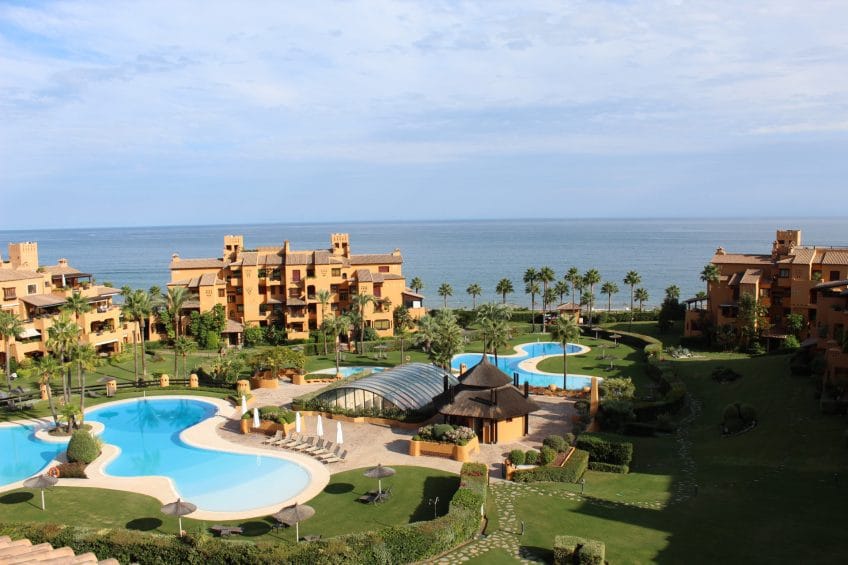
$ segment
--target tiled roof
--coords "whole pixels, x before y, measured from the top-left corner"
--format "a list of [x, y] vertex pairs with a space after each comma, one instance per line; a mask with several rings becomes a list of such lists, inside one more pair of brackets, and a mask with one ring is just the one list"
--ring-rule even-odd
[[48, 542], [34, 545], [27, 539], [12, 540], [7, 536], [0, 536], [0, 563], [38, 563], [42, 562], [59, 563], [70, 565], [85, 564], [118, 565], [118, 561], [114, 559], [98, 560], [97, 556], [91, 552], [75, 555], [73, 550], [68, 547], [54, 549]]
[[311, 264], [312, 256], [312, 252], [290, 252], [285, 255], [285, 265], [306, 265]]
[[820, 262], [824, 265], [848, 265], [848, 250], [826, 250], [823, 258]]
[[198, 281], [197, 286], [208, 286], [221, 285], [225, 284], [223, 280], [217, 277], [217, 275], [212, 273], [205, 273], [199, 277]]
[[364, 269], [357, 269], [354, 274], [357, 281], [360, 282], [374, 282], [374, 279], [370, 270]]
[[243, 324], [233, 320], [227, 318], [225, 328], [221, 333], [242, 333], [244, 330], [244, 326]]
[[815, 250], [811, 248], [799, 247], [793, 248], [793, 263], [798, 264], [806, 264], [808, 265], [812, 263], [815, 257]]
[[170, 269], [189, 269], [212, 268], [223, 268], [225, 265], [221, 259], [209, 258], [199, 258], [195, 259], [180, 259], [177, 261], [171, 261], [170, 265]]
[[54, 276], [58, 275], [62, 275], [83, 274], [78, 270], [74, 268], [67, 265], [63, 265], [57, 264], [58, 265], [44, 266], [43, 269], [44, 271]]
[[241, 254], [241, 260], [240, 264], [243, 266], [258, 266], [258, 260], [259, 254], [256, 252], [245, 252]]
[[43, 278], [42, 274], [32, 271], [21, 269], [0, 269], [0, 282], [12, 281], [39, 278]]
[[402, 264], [403, 260], [401, 254], [395, 254], [390, 253], [386, 254], [370, 254], [350, 255], [350, 264], [353, 265], [380, 264]]
[[725, 253], [723, 254], [715, 254], [711, 260], [711, 263], [716, 264], [753, 264], [770, 265], [772, 262], [770, 255], [742, 254], [735, 254]]
[[756, 284], [760, 279], [762, 275], [762, 271], [758, 269], [746, 269], [741, 278], [741, 284]]
[[58, 306], [66, 303], [65, 299], [49, 294], [34, 294], [36, 295], [22, 296], [19, 299], [32, 306], [44, 308]]
[[425, 299], [424, 295], [417, 293], [412, 290], [408, 288], [407, 288], [402, 291], [402, 295], [409, 296], [414, 298]]
[[283, 262], [283, 258], [281, 255], [274, 253], [267, 254], [262, 254], [259, 259], [259, 264], [264, 265], [281, 265]]

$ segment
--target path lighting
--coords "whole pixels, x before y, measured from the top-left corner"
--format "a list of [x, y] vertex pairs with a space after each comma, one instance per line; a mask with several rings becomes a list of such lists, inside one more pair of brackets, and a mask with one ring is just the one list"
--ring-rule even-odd
[[437, 506], [439, 501], [439, 497], [438, 496], [433, 499], [429, 499], [428, 504], [428, 505], [432, 505], [434, 510], [434, 519], [437, 518]]

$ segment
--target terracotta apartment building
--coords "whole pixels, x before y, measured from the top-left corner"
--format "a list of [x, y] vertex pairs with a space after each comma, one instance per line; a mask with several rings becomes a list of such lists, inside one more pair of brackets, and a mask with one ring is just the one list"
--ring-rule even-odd
[[[413, 318], [420, 318], [425, 312], [422, 303], [423, 297], [407, 288], [402, 271], [403, 259], [399, 250], [381, 254], [351, 254], [349, 234], [330, 234], [330, 248], [315, 250], [292, 250], [287, 240], [282, 247], [262, 247], [245, 250], [243, 235], [224, 235], [222, 256], [218, 258], [184, 259], [175, 254], [170, 264], [171, 280], [168, 286], [182, 286], [187, 288], [193, 297], [184, 308], [205, 313], [219, 303], [225, 307], [228, 320], [227, 331], [235, 342], [245, 325], [266, 326], [279, 323], [287, 330], [289, 339], [303, 339], [309, 337], [309, 331], [318, 328], [326, 316], [342, 314], [351, 310], [355, 294], [368, 294], [376, 299], [365, 308], [366, 326], [371, 327], [381, 336], [391, 336], [394, 326], [393, 311], [396, 306], [405, 305]], [[319, 291], [329, 291], [329, 300], [323, 306], [319, 299]]]
[[121, 293], [118, 289], [94, 284], [93, 276], [71, 267], [66, 259], [60, 259], [56, 265], [43, 266], [39, 264], [38, 246], [35, 241], [8, 244], [8, 259], [0, 262], [0, 307], [5, 311], [13, 313], [23, 324], [22, 334], [0, 340], [0, 357], [4, 356], [8, 339], [11, 357], [19, 361], [27, 357], [42, 355], [47, 352], [48, 328], [52, 326], [67, 298], [77, 291], [89, 302], [91, 309], [74, 320], [81, 328], [81, 342], [92, 345], [98, 353], [105, 354], [119, 352], [126, 341], [128, 333], [120, 318], [120, 308], [113, 304], [113, 297]]

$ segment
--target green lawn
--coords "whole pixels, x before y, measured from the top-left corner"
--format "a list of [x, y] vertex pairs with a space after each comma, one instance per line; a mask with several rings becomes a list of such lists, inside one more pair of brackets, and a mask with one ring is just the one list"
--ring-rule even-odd
[[[449, 502], [459, 485], [459, 477], [451, 473], [418, 467], [398, 466], [396, 475], [383, 481], [383, 487], [392, 486], [392, 498], [379, 506], [358, 503], [357, 497], [377, 487], [377, 481], [363, 477], [363, 469], [347, 471], [333, 476], [324, 491], [307, 503], [315, 508], [316, 516], [301, 525], [301, 534], [320, 534], [325, 537], [432, 519], [435, 511], [429, 500], [439, 497], [436, 513], [443, 516], [447, 511]], [[24, 489], [0, 494], [0, 522], [34, 521], [72, 524], [93, 528], [125, 528], [162, 533], [174, 533], [177, 529], [177, 519], [161, 514], [159, 502], [151, 497], [114, 490], [66, 487], [52, 489], [46, 493], [47, 511], [40, 511], [40, 491]], [[272, 530], [273, 518], [260, 517], [255, 519], [215, 522], [242, 526], [247, 539], [270, 541], [294, 541], [294, 530]], [[182, 527], [189, 531], [204, 531], [214, 523], [184, 518]]]

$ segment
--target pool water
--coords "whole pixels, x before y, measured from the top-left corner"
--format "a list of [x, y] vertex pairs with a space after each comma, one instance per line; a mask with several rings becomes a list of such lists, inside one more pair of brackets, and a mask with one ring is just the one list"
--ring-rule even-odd
[[40, 473], [60, 453], [66, 449], [66, 443], [49, 443], [41, 441], [35, 438], [35, 427], [21, 425], [0, 426], [0, 486], [26, 479]]
[[[563, 351], [561, 344], [553, 342], [539, 342], [522, 344], [517, 346], [523, 353], [507, 356], [499, 355], [497, 361], [497, 367], [510, 376], [518, 372], [520, 385], [527, 381], [531, 386], [546, 387], [552, 384], [562, 388], [562, 375], [553, 375], [531, 371], [519, 368], [519, 364], [528, 359], [538, 357], [552, 355], [562, 355]], [[482, 354], [478, 353], [462, 354], [454, 356], [451, 363], [452, 369], [459, 371], [461, 363], [470, 368], [480, 362]], [[566, 379], [566, 389], [571, 390], [578, 390], [591, 385], [591, 378], [587, 376], [569, 374]], [[569, 343], [566, 350], [567, 354], [575, 354], [581, 350], [580, 346]], [[490, 362], [495, 365], [495, 356], [487, 355]]]
[[[351, 376], [358, 375], [364, 372], [369, 371], [373, 373], [384, 371], [386, 367], [370, 366], [349, 366], [347, 367], [340, 367], [338, 372], [342, 374], [346, 378]], [[335, 375], [336, 371], [335, 367], [316, 371], [315, 374], [324, 374]]]
[[87, 419], [104, 423], [105, 429], [101, 437], [105, 443], [120, 447], [121, 453], [104, 468], [105, 474], [119, 477], [162, 476], [170, 477], [179, 496], [195, 504], [202, 510], [236, 512], [272, 505], [293, 498], [307, 487], [311, 478], [306, 469], [291, 461], [270, 456], [236, 454], [190, 446], [180, 439], [180, 432], [216, 414], [215, 405], [199, 400], [158, 398], [143, 399], [96, 408], [87, 415]]

